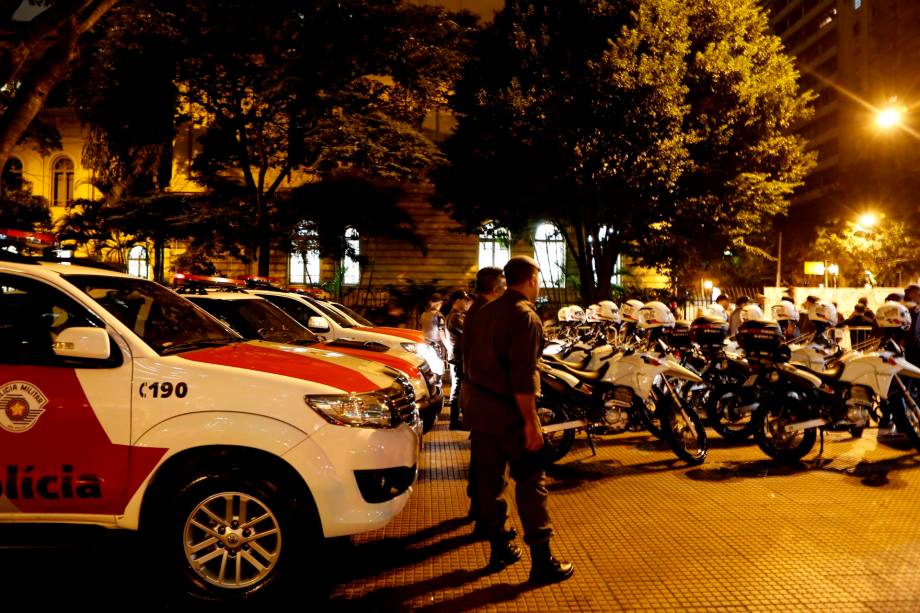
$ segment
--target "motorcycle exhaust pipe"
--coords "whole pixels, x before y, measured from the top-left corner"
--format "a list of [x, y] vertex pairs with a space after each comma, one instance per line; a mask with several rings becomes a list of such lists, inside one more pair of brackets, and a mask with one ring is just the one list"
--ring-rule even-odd
[[796, 432], [825, 425], [829, 422], [823, 419], [819, 418], [802, 422], [793, 423], [785, 426], [784, 430], [787, 432]]
[[586, 428], [588, 424], [587, 420], [582, 419], [580, 420], [575, 420], [554, 424], [550, 424], [542, 426], [542, 432], [545, 434], [561, 431], [580, 428]]

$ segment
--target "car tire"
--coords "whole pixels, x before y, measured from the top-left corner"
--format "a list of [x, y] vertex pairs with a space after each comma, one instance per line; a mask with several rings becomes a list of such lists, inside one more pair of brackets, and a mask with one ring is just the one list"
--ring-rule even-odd
[[187, 481], [164, 509], [165, 520], [161, 525], [159, 542], [166, 544], [169, 565], [186, 595], [199, 600], [228, 601], [246, 601], [266, 599], [281, 593], [304, 553], [320, 542], [315, 516], [307, 521], [292, 499], [284, 494], [285, 488], [269, 479], [243, 473], [227, 476], [200, 475]]

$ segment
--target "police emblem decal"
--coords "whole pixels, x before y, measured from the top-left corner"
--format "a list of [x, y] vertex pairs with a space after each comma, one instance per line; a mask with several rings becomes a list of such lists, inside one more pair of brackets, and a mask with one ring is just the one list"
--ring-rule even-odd
[[22, 381], [12, 381], [0, 385], [0, 428], [13, 433], [19, 433], [24, 432], [32, 428], [43, 413], [48, 400], [39, 388], [30, 383]]

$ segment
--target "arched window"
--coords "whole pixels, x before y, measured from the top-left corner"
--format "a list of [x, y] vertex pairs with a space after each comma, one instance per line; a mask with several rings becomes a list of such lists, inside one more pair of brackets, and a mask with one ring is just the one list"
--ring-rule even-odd
[[22, 189], [23, 185], [23, 164], [18, 158], [10, 157], [7, 161], [2, 174], [2, 186], [4, 190], [17, 191]]
[[316, 235], [308, 231], [301, 231], [299, 244], [295, 246], [295, 252], [290, 255], [290, 267], [289, 282], [293, 284], [316, 285], [320, 283], [320, 275], [321, 263], [319, 250], [314, 247], [318, 243]]
[[511, 234], [507, 229], [496, 225], [492, 223], [487, 223], [482, 228], [479, 237], [479, 268], [489, 267], [493, 266], [501, 268], [507, 263], [511, 256]]
[[146, 279], [149, 278], [149, 260], [148, 251], [146, 247], [142, 245], [135, 245], [129, 252], [127, 263], [127, 271], [129, 275]]
[[343, 285], [358, 285], [360, 282], [360, 267], [357, 258], [360, 252], [359, 232], [353, 228], [348, 228], [345, 233], [346, 249], [346, 255], [344, 259], [344, 272]]
[[541, 287], [548, 288], [565, 288], [566, 259], [566, 250], [565, 241], [560, 231], [553, 223], [543, 223], [537, 226], [534, 236], [534, 257], [541, 269], [540, 276]]
[[53, 178], [52, 193], [54, 206], [64, 206], [73, 201], [74, 173], [74, 164], [69, 158], [63, 157], [54, 162], [52, 178]]

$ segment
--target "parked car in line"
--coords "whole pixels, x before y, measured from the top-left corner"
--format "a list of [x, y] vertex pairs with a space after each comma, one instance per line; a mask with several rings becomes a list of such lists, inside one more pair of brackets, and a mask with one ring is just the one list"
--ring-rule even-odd
[[420, 367], [427, 381], [430, 400], [429, 405], [420, 411], [426, 433], [432, 428], [443, 406], [442, 377], [444, 373], [444, 363], [432, 346], [427, 343], [420, 331], [395, 328], [371, 327], [359, 324], [324, 301], [297, 293], [271, 289], [252, 288], [247, 290], [270, 301], [322, 339], [335, 340], [346, 338], [353, 340], [379, 342], [393, 348], [415, 353], [425, 360], [426, 364]]
[[415, 354], [401, 349], [392, 348], [375, 341], [359, 341], [345, 338], [321, 342], [319, 338], [282, 310], [264, 298], [243, 290], [226, 285], [208, 288], [200, 283], [178, 288], [179, 293], [225, 323], [247, 340], [260, 340], [304, 346], [310, 346], [314, 349], [346, 354], [383, 363], [402, 372], [412, 385], [419, 412], [426, 410], [430, 403], [427, 383], [420, 370], [425, 361]]
[[382, 528], [405, 507], [417, 475], [421, 429], [412, 384], [396, 370], [384, 364], [313, 347], [246, 340], [200, 308], [160, 284], [111, 271], [63, 263], [44, 262], [0, 252], [0, 522], [77, 523], [144, 531], [151, 535], [149, 553], [163, 559], [156, 567], [172, 575], [163, 588], [178, 584], [187, 592], [209, 599], [240, 600], [273, 593], [287, 584], [300, 590], [311, 580], [297, 563], [315, 555], [318, 540]]

